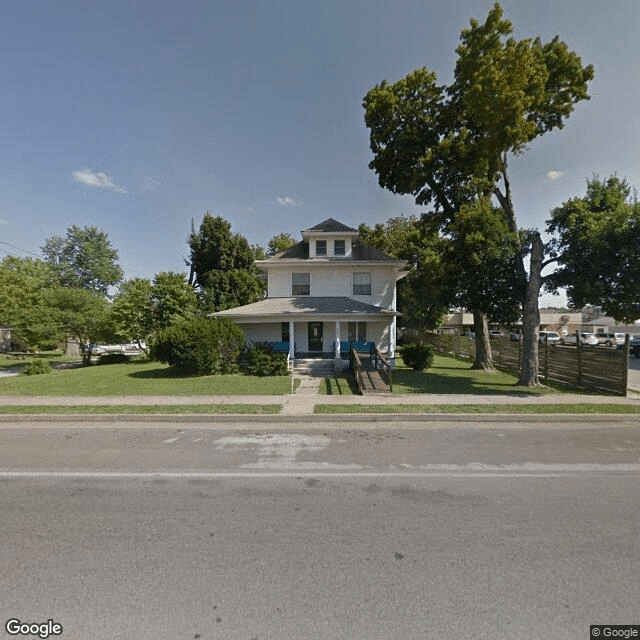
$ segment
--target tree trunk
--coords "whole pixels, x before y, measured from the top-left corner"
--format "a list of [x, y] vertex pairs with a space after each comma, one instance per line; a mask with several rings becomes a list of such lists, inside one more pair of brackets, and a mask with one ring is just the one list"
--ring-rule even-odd
[[541, 273], [544, 248], [540, 235], [537, 231], [532, 233], [532, 242], [529, 277], [527, 284], [525, 300], [523, 306], [522, 346], [523, 350], [522, 365], [520, 376], [516, 385], [520, 386], [533, 387], [541, 386], [538, 374], [538, 332], [540, 320], [539, 305], [539, 297], [542, 281]]
[[477, 311], [473, 311], [474, 323], [475, 341], [476, 351], [475, 360], [471, 368], [488, 371], [494, 371], [492, 356], [487, 319], [486, 315]]

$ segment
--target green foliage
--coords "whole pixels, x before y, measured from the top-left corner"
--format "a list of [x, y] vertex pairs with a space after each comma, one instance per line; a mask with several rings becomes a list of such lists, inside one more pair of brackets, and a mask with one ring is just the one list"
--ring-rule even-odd
[[41, 358], [34, 358], [31, 362], [26, 365], [21, 372], [24, 375], [38, 375], [47, 374], [52, 372], [51, 368], [47, 362]]
[[217, 311], [254, 302], [261, 298], [264, 293], [265, 286], [254, 263], [254, 251], [243, 236], [231, 233], [231, 224], [220, 217], [216, 217], [206, 213], [198, 231], [192, 222], [192, 231], [188, 238], [190, 253], [189, 263], [191, 270], [189, 282], [200, 289], [202, 305], [208, 311]]
[[237, 360], [244, 346], [244, 336], [240, 328], [227, 319], [212, 320], [196, 318], [182, 321], [159, 332], [151, 347], [151, 355], [152, 359], [174, 366], [184, 373], [198, 375], [210, 375], [236, 372], [237, 368]]
[[106, 365], [117, 364], [130, 363], [132, 358], [128, 355], [123, 353], [114, 352], [112, 353], [103, 354], [99, 356], [97, 361], [97, 365]]
[[118, 258], [118, 253], [111, 245], [106, 233], [93, 226], [89, 227], [81, 227], [73, 225], [67, 229], [65, 237], [55, 236], [49, 238], [41, 248], [46, 261], [56, 274], [60, 285], [67, 287], [86, 289], [106, 295], [110, 286], [116, 285], [122, 280], [123, 270], [117, 262]]
[[8, 256], [0, 262], [0, 325], [11, 326], [14, 337], [17, 337], [32, 348], [42, 348], [45, 343], [57, 342], [63, 338], [50, 315], [46, 300], [46, 291], [55, 284], [55, 276], [50, 266], [41, 260]]
[[556, 236], [551, 245], [553, 256], [557, 258], [559, 267], [547, 280], [547, 287], [552, 290], [564, 286], [573, 305], [580, 307], [588, 303], [602, 306], [604, 311], [614, 317], [618, 321], [631, 323], [640, 318], [640, 203], [630, 198], [631, 189], [626, 181], [614, 176], [604, 180], [595, 177], [587, 182], [586, 196], [569, 200], [553, 210], [547, 229]]
[[448, 226], [448, 241], [444, 246], [442, 259], [444, 267], [446, 286], [452, 306], [466, 308], [485, 315], [493, 322], [502, 325], [510, 325], [516, 322], [519, 316], [519, 302], [523, 297], [522, 284], [518, 277], [515, 262], [519, 246], [519, 236], [510, 231], [502, 211], [492, 206], [487, 198], [481, 198], [472, 204], [462, 206], [454, 220]]
[[261, 376], [279, 376], [288, 375], [287, 360], [286, 354], [275, 352], [267, 345], [261, 344], [255, 344], [246, 350], [243, 359], [243, 370], [248, 375]]
[[110, 329], [108, 321], [108, 304], [105, 297], [87, 289], [78, 289], [63, 287], [55, 287], [46, 291], [46, 300], [49, 315], [59, 328], [63, 335], [73, 337], [78, 341], [82, 354], [84, 366], [90, 364], [91, 355], [90, 344], [99, 343], [110, 338]]
[[272, 237], [269, 241], [266, 255], [270, 258], [288, 249], [297, 244], [296, 240], [288, 233], [281, 233]]
[[401, 357], [406, 365], [414, 371], [421, 371], [432, 366], [434, 351], [432, 345], [421, 343], [410, 343], [400, 348]]
[[150, 294], [152, 311], [153, 316], [151, 326], [154, 331], [163, 329], [183, 319], [194, 318], [198, 313], [198, 297], [192, 286], [187, 283], [184, 273], [166, 272], [160, 272], [154, 278]]
[[398, 309], [403, 313], [399, 321], [401, 326], [423, 330], [435, 329], [439, 325], [447, 311], [448, 300], [444, 297], [442, 252], [446, 242], [438, 233], [427, 224], [414, 216], [391, 218], [384, 224], [377, 224], [373, 229], [362, 223], [359, 228], [359, 237], [362, 242], [398, 259], [407, 261], [408, 276], [398, 282]]

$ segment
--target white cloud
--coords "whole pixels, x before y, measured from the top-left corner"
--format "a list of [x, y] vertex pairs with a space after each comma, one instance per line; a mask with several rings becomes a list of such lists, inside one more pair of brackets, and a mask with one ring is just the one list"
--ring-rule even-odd
[[546, 175], [546, 181], [555, 181], [559, 179], [565, 175], [564, 172], [563, 172], [552, 170], [553, 171], [549, 171]]
[[11, 224], [11, 222], [7, 220], [3, 219], [0, 219], [0, 226], [10, 226]]
[[143, 176], [142, 181], [140, 188], [143, 191], [152, 191], [161, 186], [161, 181], [155, 178], [148, 176]]
[[300, 206], [302, 203], [298, 200], [290, 196], [279, 196], [275, 199], [278, 205], [285, 206]]
[[104, 173], [85, 168], [85, 169], [72, 172], [72, 176], [75, 181], [85, 185], [111, 191], [116, 194], [125, 195], [128, 193], [126, 189], [114, 181], [111, 177]]

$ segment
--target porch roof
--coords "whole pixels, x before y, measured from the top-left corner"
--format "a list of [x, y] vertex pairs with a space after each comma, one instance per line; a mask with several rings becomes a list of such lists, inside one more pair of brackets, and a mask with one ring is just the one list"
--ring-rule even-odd
[[259, 322], [285, 320], [300, 318], [307, 320], [315, 318], [330, 320], [347, 320], [355, 318], [383, 319], [401, 315], [392, 309], [381, 308], [346, 297], [305, 297], [268, 298], [255, 303], [210, 314], [210, 317], [227, 317], [239, 322]]

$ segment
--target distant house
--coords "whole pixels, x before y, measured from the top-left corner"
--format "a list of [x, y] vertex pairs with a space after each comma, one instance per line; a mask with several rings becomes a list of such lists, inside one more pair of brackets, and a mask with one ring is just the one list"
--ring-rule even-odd
[[269, 259], [255, 262], [259, 268], [265, 272], [268, 284], [267, 298], [255, 303], [215, 313], [213, 317], [230, 318], [242, 328], [248, 343], [269, 342], [278, 350], [286, 351], [291, 359], [311, 356], [334, 359], [334, 370], [342, 370], [342, 358], [352, 343], [363, 350], [374, 344], [394, 362], [396, 339], [396, 282], [406, 275], [406, 262], [391, 257], [372, 247], [362, 244], [358, 239], [358, 231], [331, 218], [313, 227], [302, 231], [302, 241], [285, 251]]

